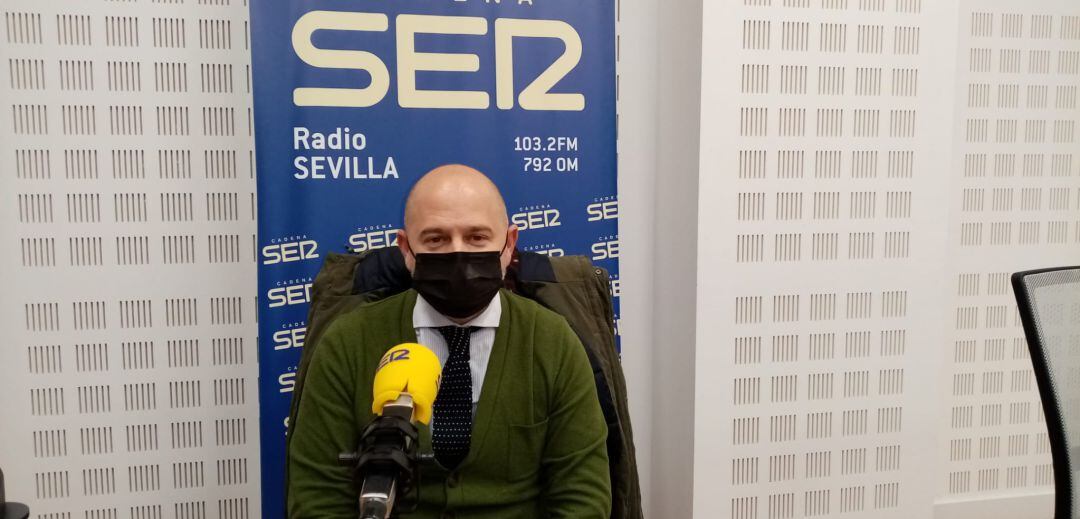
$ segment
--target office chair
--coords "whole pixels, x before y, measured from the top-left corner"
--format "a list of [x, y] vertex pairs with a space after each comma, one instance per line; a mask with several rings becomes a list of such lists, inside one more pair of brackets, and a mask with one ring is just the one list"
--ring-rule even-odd
[[1076, 499], [1074, 487], [1080, 482], [1080, 266], [1036, 270], [1014, 273], [1011, 279], [1029, 349], [1048, 429], [1055, 482], [1055, 519], [1080, 519], [1080, 502]]
[[25, 505], [18, 503], [8, 503], [5, 499], [3, 473], [0, 469], [0, 519], [27, 519], [29, 515], [29, 508]]

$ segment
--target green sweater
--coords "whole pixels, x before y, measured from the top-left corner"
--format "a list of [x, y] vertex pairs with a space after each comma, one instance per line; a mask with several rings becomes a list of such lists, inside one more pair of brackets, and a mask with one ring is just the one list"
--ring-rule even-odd
[[[450, 474], [433, 462], [422, 463], [419, 510], [403, 517], [608, 519], [611, 506], [609, 471], [605, 440], [608, 433], [598, 400], [591, 368], [582, 344], [562, 317], [525, 298], [501, 290], [502, 314], [475, 414], [469, 456]], [[371, 408], [373, 374], [383, 352], [400, 343], [417, 341], [411, 318], [417, 294], [410, 290], [378, 302], [364, 305], [335, 319], [321, 340], [311, 362], [292, 435], [288, 461], [288, 515], [294, 518], [358, 517], [357, 495], [348, 469], [337, 464], [337, 454], [356, 450], [360, 431], [373, 419]], [[431, 454], [431, 428], [420, 425], [420, 453]]]

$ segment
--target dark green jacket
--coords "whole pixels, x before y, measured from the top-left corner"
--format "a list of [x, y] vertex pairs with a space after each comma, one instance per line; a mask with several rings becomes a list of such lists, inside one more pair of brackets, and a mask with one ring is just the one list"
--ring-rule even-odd
[[[598, 395], [608, 429], [607, 447], [612, 489], [612, 519], [641, 519], [642, 515], [634, 444], [626, 397], [625, 381], [614, 340], [612, 306], [607, 272], [580, 256], [549, 257], [533, 253], [518, 252], [507, 274], [508, 288], [551, 309], [565, 318], [584, 346], [592, 367]], [[296, 380], [289, 423], [296, 424], [298, 407], [304, 388], [308, 366], [321, 336], [335, 317], [366, 302], [375, 301], [401, 292], [411, 286], [411, 280], [396, 247], [357, 254], [329, 254], [314, 283], [313, 296], [308, 318], [307, 338]], [[292, 439], [293, 427], [287, 435], [287, 452]], [[286, 482], [290, 478], [287, 467]]]
[[[503, 290], [501, 299], [502, 311], [473, 425], [472, 443], [468, 457], [451, 474], [430, 461], [421, 467], [420, 509], [403, 517], [438, 518], [451, 511], [455, 518], [526, 519], [540, 518], [606, 519], [610, 512], [610, 488], [606, 444], [607, 433], [586, 353], [564, 319], [534, 302]], [[417, 341], [411, 318], [417, 295], [412, 289], [375, 303], [361, 306], [337, 318], [319, 341], [319, 349], [308, 366], [310, 375], [294, 428], [289, 455], [289, 516], [306, 518], [357, 517], [356, 494], [349, 469], [337, 464], [337, 453], [354, 450], [359, 433], [372, 419], [372, 382], [380, 357], [393, 345]], [[430, 427], [420, 425], [420, 456], [431, 453]]]

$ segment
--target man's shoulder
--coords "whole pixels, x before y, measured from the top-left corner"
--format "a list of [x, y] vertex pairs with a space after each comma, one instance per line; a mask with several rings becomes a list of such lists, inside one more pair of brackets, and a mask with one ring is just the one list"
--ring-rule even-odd
[[405, 307], [408, 303], [410, 296], [406, 291], [375, 301], [361, 303], [333, 317], [325, 331], [318, 340], [317, 348], [312, 355], [336, 357], [341, 356], [349, 357], [359, 352], [381, 355], [385, 350], [387, 341], [382, 339], [398, 337], [401, 333], [403, 315], [411, 315], [411, 305], [406, 312]]
[[331, 325], [332, 328], [350, 327], [362, 325], [369, 326], [374, 323], [383, 325], [398, 326], [402, 315], [406, 313], [411, 314], [411, 307], [405, 313], [405, 307], [410, 300], [415, 300], [415, 292], [410, 289], [375, 301], [363, 302], [344, 312], [334, 319]]
[[508, 308], [513, 315], [546, 324], [557, 324], [561, 322], [565, 323], [565, 318], [561, 315], [546, 307], [534, 300], [505, 289], [499, 291], [502, 297], [506, 298]]
[[537, 301], [503, 289], [502, 293], [507, 301], [507, 306], [512, 316], [511, 327], [522, 325], [526, 328], [531, 328], [534, 332], [538, 332], [544, 337], [558, 336], [552, 332], [565, 331], [568, 336], [577, 338], [567, 319], [562, 315], [544, 306]]

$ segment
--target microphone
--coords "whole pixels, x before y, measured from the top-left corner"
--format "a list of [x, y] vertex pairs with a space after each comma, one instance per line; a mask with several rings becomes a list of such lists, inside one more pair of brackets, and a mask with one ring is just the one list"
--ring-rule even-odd
[[360, 493], [360, 519], [388, 519], [393, 510], [397, 495], [408, 495], [418, 478], [418, 432], [415, 423], [430, 424], [441, 377], [441, 364], [436, 355], [425, 346], [414, 343], [404, 343], [391, 348], [382, 357], [376, 370], [373, 386], [372, 412], [377, 416], [362, 432], [358, 452], [339, 455], [339, 461], [355, 467]]
[[433, 405], [438, 392], [441, 376], [441, 364], [436, 354], [423, 345], [415, 343], [404, 343], [389, 349], [381, 359], [374, 376], [372, 414], [383, 415], [387, 406], [394, 405], [402, 394], [410, 395], [412, 401], [413, 421], [429, 424], [432, 417]]

